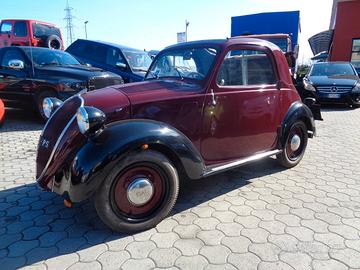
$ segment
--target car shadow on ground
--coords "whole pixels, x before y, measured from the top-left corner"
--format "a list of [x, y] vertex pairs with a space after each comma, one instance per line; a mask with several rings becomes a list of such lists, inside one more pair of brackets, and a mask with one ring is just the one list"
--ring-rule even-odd
[[345, 104], [322, 104], [321, 107], [321, 111], [326, 112], [346, 111], [351, 111], [357, 109], [359, 109], [358, 108], [354, 106], [350, 107], [349, 105]]
[[[25, 265], [29, 265], [66, 254], [77, 252], [99, 244], [112, 242], [128, 236], [129, 234], [113, 232], [104, 225], [98, 217], [92, 203], [88, 201], [74, 204], [72, 208], [65, 208], [62, 198], [53, 193], [43, 191], [34, 183], [0, 191], [0, 259], [3, 269], [15, 269]], [[275, 159], [269, 158], [240, 168], [200, 180], [186, 182], [182, 187], [178, 200], [170, 216], [177, 214], [244, 186], [262, 176], [279, 172], [285, 169], [278, 165]]]
[[36, 114], [36, 113], [31, 110], [6, 108], [5, 117], [5, 119], [2, 127], [0, 127], [0, 133], [2, 132], [25, 131], [31, 131], [40, 130], [43, 128], [43, 124], [40, 119]]

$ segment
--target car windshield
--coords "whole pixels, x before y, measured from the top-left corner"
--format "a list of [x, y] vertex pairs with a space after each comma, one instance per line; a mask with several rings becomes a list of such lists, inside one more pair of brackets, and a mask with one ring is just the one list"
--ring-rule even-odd
[[57, 50], [43, 49], [27, 48], [24, 50], [27, 55], [30, 60], [31, 58], [34, 65], [41, 66], [52, 65], [56, 66], [75, 65], [81, 65], [78, 60], [77, 60], [72, 56], [68, 53]]
[[310, 76], [327, 76], [346, 75], [355, 75], [354, 71], [350, 64], [344, 63], [330, 63], [328, 64], [318, 64], [314, 65], [311, 71]]
[[35, 38], [42, 38], [47, 37], [53, 35], [60, 37], [60, 32], [59, 28], [52, 26], [44, 24], [38, 23], [33, 23], [32, 26], [33, 30], [33, 34]]
[[130, 66], [133, 71], [142, 71], [146, 72], [151, 64], [152, 60], [148, 54], [147, 52], [137, 51], [133, 51], [127, 50], [129, 51], [124, 50], [123, 53], [125, 56]]
[[198, 47], [196, 48], [185, 48], [175, 49], [161, 53], [152, 66], [147, 75], [146, 79], [157, 79], [166, 77], [189, 78], [189, 79], [202, 80], [206, 77], [213, 64], [218, 51], [216, 48], [210, 47]]

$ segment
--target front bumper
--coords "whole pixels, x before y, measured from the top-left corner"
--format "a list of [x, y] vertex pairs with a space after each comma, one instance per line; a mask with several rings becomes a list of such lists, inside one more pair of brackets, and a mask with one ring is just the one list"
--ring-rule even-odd
[[320, 103], [337, 103], [355, 105], [360, 105], [360, 93], [346, 92], [348, 93], [336, 93], [332, 94], [316, 92], [315, 97], [316, 95], [316, 100]]

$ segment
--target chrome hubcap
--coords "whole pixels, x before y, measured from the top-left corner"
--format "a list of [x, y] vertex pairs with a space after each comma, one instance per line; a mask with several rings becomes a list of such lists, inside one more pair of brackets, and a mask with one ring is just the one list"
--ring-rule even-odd
[[145, 204], [150, 201], [153, 195], [154, 191], [153, 185], [152, 184], [149, 179], [148, 179], [144, 177], [139, 177], [141, 178], [137, 178], [132, 182], [129, 184], [127, 191], [127, 197], [129, 201], [130, 202], [134, 205], [136, 206], [140, 206]]
[[299, 136], [295, 134], [291, 139], [291, 141], [290, 146], [292, 151], [294, 151], [298, 150], [301, 144], [301, 140], [300, 136]]

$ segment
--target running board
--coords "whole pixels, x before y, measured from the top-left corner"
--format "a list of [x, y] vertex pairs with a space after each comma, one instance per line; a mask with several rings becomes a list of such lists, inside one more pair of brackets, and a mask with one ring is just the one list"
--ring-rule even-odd
[[204, 177], [217, 173], [246, 164], [263, 158], [272, 156], [278, 154], [282, 152], [282, 150], [275, 150], [271, 151], [258, 154], [242, 159], [234, 161], [228, 163], [224, 163], [221, 165], [211, 166], [207, 167], [207, 168], [202, 176]]

